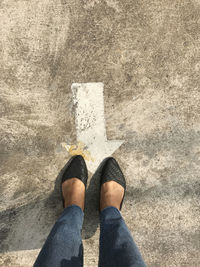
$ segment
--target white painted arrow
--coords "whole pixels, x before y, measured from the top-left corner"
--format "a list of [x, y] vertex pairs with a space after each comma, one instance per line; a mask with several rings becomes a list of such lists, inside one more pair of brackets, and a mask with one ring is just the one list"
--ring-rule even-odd
[[77, 134], [77, 140], [86, 146], [91, 156], [91, 160], [87, 160], [87, 165], [89, 170], [93, 173], [96, 169], [101, 161], [106, 157], [112, 155], [116, 149], [118, 149], [125, 140], [107, 140], [105, 124], [104, 111], [104, 100], [103, 91], [104, 83], [73, 83], [71, 89], [72, 89], [74, 105], [75, 105], [75, 118]]

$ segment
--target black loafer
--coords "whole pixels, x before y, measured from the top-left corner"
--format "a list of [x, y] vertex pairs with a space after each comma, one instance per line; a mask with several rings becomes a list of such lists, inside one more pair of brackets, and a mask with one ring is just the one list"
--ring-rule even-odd
[[[76, 155], [70, 158], [65, 167], [64, 173], [63, 173], [61, 181], [61, 186], [62, 188], [62, 183], [71, 178], [77, 178], [81, 180], [84, 184], [86, 189], [87, 185], [88, 175], [88, 172], [87, 167], [84, 158], [80, 155]], [[64, 208], [64, 199], [62, 194], [63, 206]], [[62, 190], [61, 191], [62, 193]]]
[[110, 181], [114, 181], [120, 184], [124, 189], [124, 195], [120, 205], [120, 210], [121, 210], [125, 195], [126, 189], [126, 181], [121, 169], [119, 165], [116, 160], [112, 157], [108, 157], [104, 159], [100, 165], [99, 169], [101, 169], [100, 180], [100, 189], [103, 183]]

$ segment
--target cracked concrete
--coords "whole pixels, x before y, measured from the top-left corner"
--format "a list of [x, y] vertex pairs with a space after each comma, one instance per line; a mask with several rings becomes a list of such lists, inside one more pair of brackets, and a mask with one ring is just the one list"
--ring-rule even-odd
[[[59, 181], [59, 173], [71, 155], [59, 147], [62, 142], [76, 143], [76, 136], [71, 84], [75, 82], [103, 82], [106, 126], [107, 137], [111, 140], [118, 139], [125, 140], [124, 144], [113, 154], [119, 161], [127, 179], [128, 189], [122, 213], [141, 251], [148, 266], [184, 267], [189, 266], [196, 267], [200, 266], [200, 192], [199, 172], [200, 168], [200, 74], [200, 0], [158, 0], [143, 1], [133, 0], [118, 1], [114, 0], [71, 0], [19, 1], [2, 0], [0, 4], [0, 130], [0, 175], [0, 215], [1, 219], [0, 230], [1, 248], [0, 267], [28, 267], [32, 265], [50, 229], [62, 210], [55, 181]], [[85, 255], [85, 266], [97, 266], [99, 228], [96, 207], [97, 181], [93, 178], [88, 188], [86, 216], [83, 232]]]

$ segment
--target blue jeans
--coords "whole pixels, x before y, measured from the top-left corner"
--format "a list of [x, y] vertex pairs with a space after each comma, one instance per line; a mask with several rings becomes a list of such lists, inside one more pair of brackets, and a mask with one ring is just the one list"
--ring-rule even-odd
[[[48, 237], [35, 262], [34, 267], [83, 267], [83, 248], [81, 234], [84, 214], [80, 207], [75, 205], [68, 206], [70, 207], [65, 208], [62, 214], [52, 229]], [[102, 210], [100, 214], [100, 234], [99, 267], [145, 267], [145, 264], [139, 251], [118, 209], [110, 206]]]

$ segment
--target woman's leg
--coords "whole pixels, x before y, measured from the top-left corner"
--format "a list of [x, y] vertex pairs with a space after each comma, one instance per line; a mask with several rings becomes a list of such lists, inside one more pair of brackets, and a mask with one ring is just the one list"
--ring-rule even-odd
[[65, 208], [62, 214], [52, 229], [33, 267], [83, 267], [83, 249], [81, 235], [84, 213], [85, 187], [83, 182], [79, 179], [75, 178], [72, 178], [67, 180], [62, 183], [62, 190], [64, 201], [64, 206]]
[[124, 220], [123, 219], [119, 210], [116, 207], [110, 206], [105, 208], [101, 211], [100, 218], [100, 250], [99, 263], [99, 267], [145, 267], [145, 264], [139, 251]]
[[99, 267], [144, 267], [145, 265], [141, 255], [138, 249], [124, 220], [123, 219], [119, 210], [123, 198], [124, 192], [124, 188], [118, 183], [114, 181], [104, 182], [101, 187], [100, 208], [101, 211], [100, 216], [100, 248]]
[[64, 209], [62, 214], [55, 224], [50, 233], [48, 237], [35, 262], [34, 267], [83, 267], [83, 248], [81, 236], [81, 231], [83, 222], [83, 218], [84, 214], [82, 210], [79, 206], [75, 205], [71, 205]]

